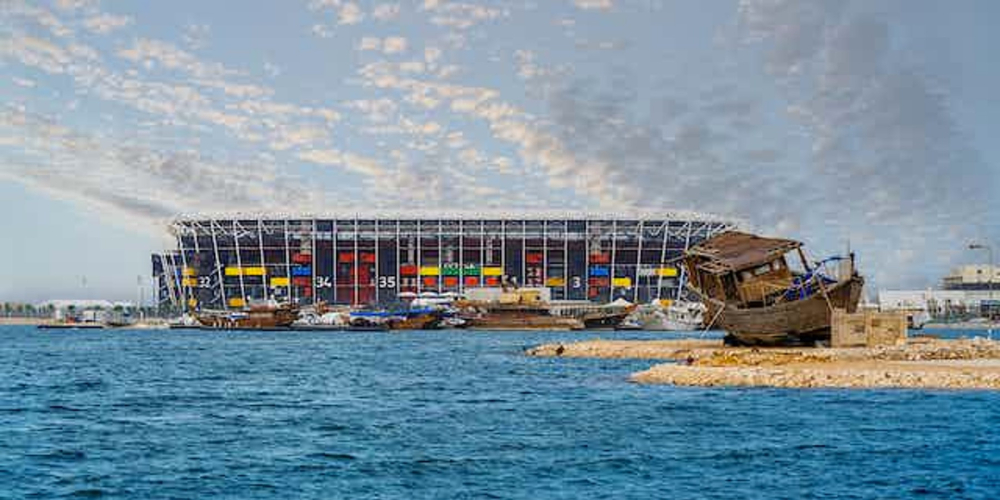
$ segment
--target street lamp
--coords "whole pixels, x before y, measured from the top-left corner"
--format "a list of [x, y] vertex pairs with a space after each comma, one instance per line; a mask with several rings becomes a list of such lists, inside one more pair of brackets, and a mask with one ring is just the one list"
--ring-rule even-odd
[[993, 301], [993, 286], [995, 271], [993, 248], [990, 244], [972, 243], [967, 246], [971, 250], [985, 250], [988, 252], [989, 260], [989, 270], [988, 283], [989, 297], [991, 305]]

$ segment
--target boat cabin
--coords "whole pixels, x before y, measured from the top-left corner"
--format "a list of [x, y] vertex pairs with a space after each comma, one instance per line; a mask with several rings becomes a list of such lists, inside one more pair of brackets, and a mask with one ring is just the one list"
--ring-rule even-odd
[[809, 265], [798, 241], [774, 238], [767, 238], [731, 230], [693, 247], [686, 253], [685, 260], [690, 283], [706, 295], [719, 301], [744, 307], [758, 307], [767, 305], [784, 298], [793, 287], [799, 274], [790, 269], [786, 255], [795, 250], [804, 268], [808, 273]]

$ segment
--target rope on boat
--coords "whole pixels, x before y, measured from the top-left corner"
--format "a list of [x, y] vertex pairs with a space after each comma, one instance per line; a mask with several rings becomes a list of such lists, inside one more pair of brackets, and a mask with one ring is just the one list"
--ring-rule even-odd
[[724, 302], [712, 319], [702, 331], [700, 337], [703, 337], [706, 332], [709, 331], [723, 311], [725, 309], [726, 305]]

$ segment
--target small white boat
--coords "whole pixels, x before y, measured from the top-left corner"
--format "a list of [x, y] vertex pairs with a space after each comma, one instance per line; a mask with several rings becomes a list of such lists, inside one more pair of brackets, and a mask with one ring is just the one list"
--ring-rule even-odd
[[633, 320], [641, 324], [644, 330], [671, 331], [691, 331], [701, 329], [703, 325], [705, 306], [698, 302], [674, 301], [666, 307], [657, 302], [640, 306], [633, 314]]

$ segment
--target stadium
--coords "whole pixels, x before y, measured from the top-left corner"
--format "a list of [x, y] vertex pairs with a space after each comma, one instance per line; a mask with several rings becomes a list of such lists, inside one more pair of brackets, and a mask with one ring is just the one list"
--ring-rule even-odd
[[392, 214], [363, 214], [316, 216], [241, 215], [220, 217], [201, 215], [177, 217], [168, 224], [177, 249], [152, 256], [153, 275], [157, 283], [159, 306], [175, 310], [242, 308], [254, 301], [271, 300], [307, 305], [319, 302], [356, 306], [394, 303], [402, 293], [463, 293], [470, 288], [512, 286], [549, 287], [552, 300], [586, 300], [603, 303], [621, 298], [633, 302], [678, 298], [685, 273], [678, 263], [686, 248], [737, 225], [733, 221], [692, 212], [562, 213], [419, 214], [412, 212]]

